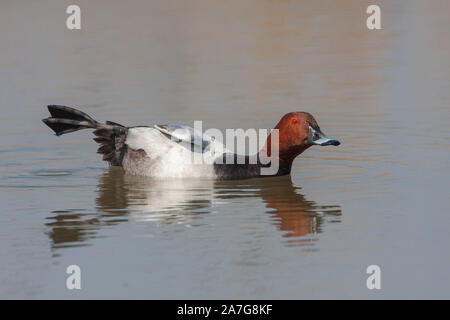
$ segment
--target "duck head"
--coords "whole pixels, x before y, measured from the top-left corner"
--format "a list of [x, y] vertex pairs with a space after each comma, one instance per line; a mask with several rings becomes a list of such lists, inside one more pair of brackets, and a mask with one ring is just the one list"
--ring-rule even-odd
[[[317, 122], [311, 114], [306, 112], [292, 112], [283, 116], [274, 129], [279, 129], [279, 144], [278, 148], [279, 152], [279, 160], [280, 170], [290, 172], [292, 163], [295, 158], [310, 147], [315, 145], [322, 146], [336, 146], [341, 145], [339, 141], [334, 139], [328, 138], [321, 130]], [[268, 155], [270, 155], [271, 136], [269, 135], [266, 144], [268, 148]]]

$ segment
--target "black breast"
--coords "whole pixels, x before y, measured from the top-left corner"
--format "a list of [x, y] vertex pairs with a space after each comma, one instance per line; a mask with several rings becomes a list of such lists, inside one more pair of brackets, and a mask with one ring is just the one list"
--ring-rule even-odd
[[[255, 159], [255, 158], [247, 156], [243, 156], [234, 154], [226, 154], [222, 156], [222, 160], [219, 164], [217, 160], [214, 164], [214, 169], [218, 179], [224, 180], [239, 179], [246, 179], [258, 177], [268, 177], [271, 175], [261, 175], [261, 168], [268, 167], [271, 165], [269, 164], [265, 165], [260, 163], [259, 157]], [[275, 175], [281, 175], [290, 174], [290, 169], [289, 171], [283, 170], [281, 167]], [[232, 159], [234, 161], [229, 161]]]

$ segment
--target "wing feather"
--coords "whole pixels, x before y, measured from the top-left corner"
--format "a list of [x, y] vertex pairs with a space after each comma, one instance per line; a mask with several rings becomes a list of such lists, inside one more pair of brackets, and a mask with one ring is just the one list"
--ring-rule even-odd
[[197, 146], [202, 148], [203, 153], [207, 147], [214, 141], [214, 138], [210, 137], [199, 132], [190, 127], [186, 126], [169, 124], [164, 125], [154, 125], [154, 128], [158, 130], [170, 139], [179, 143], [184, 142], [192, 145], [193, 146]]

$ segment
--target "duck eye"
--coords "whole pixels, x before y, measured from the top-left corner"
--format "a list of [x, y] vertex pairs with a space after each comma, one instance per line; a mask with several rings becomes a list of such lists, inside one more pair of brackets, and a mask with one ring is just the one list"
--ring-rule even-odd
[[316, 140], [320, 138], [320, 136], [316, 131], [314, 134], [314, 140]]
[[297, 124], [298, 123], [297, 119], [293, 119], [292, 122], [292, 124]]

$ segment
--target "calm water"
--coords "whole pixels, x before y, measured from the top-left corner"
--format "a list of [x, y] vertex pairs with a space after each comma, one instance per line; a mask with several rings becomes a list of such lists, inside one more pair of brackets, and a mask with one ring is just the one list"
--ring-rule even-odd
[[[130, 1], [77, 1], [82, 11], [82, 31], [70, 31], [65, 28], [66, 8], [72, 1], [2, 1], [0, 5], [0, 202], [0, 298], [450, 298], [450, 184], [450, 15], [449, 1], [377, 1], [382, 10], [382, 30], [370, 31], [365, 27], [367, 1]], [[325, 133], [343, 142], [338, 148], [312, 148], [295, 161], [291, 177], [222, 182], [207, 180], [160, 181], [124, 175], [120, 168], [109, 169], [98, 154], [90, 131], [55, 137], [39, 120], [47, 116], [46, 104], [78, 106], [99, 120], [110, 120], [130, 125], [172, 122], [192, 125], [194, 120], [204, 120], [203, 128], [272, 128], [283, 114], [290, 111], [309, 111], [314, 115]], [[65, 269], [73, 263], [82, 267], [82, 290], [67, 291]], [[380, 265], [382, 273], [382, 290], [366, 289], [367, 265]]]

